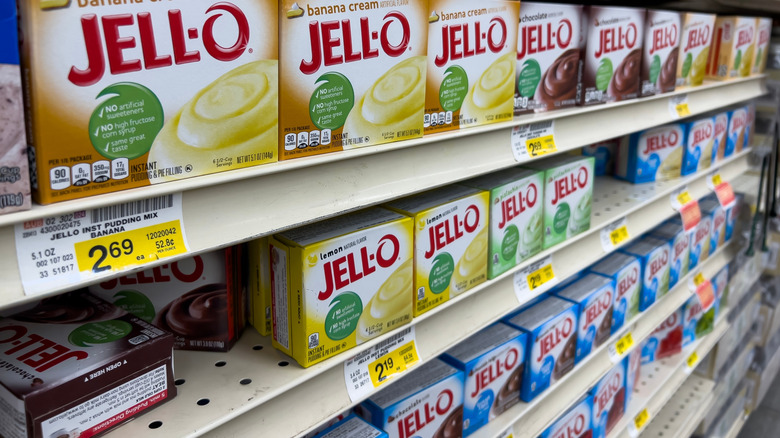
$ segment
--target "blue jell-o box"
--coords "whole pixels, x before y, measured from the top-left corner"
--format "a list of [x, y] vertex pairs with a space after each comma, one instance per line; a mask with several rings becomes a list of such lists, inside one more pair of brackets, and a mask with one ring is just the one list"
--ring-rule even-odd
[[506, 318], [504, 322], [528, 333], [528, 351], [521, 389], [521, 399], [526, 402], [530, 402], [535, 397], [569, 372], [576, 363], [575, 359], [577, 335], [577, 324], [578, 304], [555, 297], [549, 296], [534, 305]]
[[585, 146], [581, 150], [582, 155], [594, 157], [595, 161], [594, 166], [594, 174], [597, 176], [608, 175], [613, 173], [614, 165], [614, 160], [620, 140], [618, 139], [610, 139], [604, 141]]
[[711, 222], [710, 241], [708, 254], [712, 255], [725, 241], [726, 212], [722, 207], [717, 199], [717, 198], [709, 196], [699, 201], [702, 216], [708, 216]]
[[713, 141], [712, 164], [714, 165], [726, 158], [726, 147], [727, 141], [729, 114], [727, 110], [713, 115], [714, 123], [714, 134]]
[[725, 156], [729, 156], [735, 153], [741, 152], [744, 146], [747, 120], [748, 114], [746, 106], [740, 106], [729, 111], [729, 118], [726, 151]]
[[692, 231], [689, 269], [693, 269], [707, 259], [710, 253], [709, 249], [710, 245], [712, 225], [712, 217], [703, 213], [699, 223]]
[[592, 437], [592, 419], [593, 397], [590, 395], [585, 395], [569, 410], [562, 415], [547, 429], [540, 435], [540, 438], [583, 438]]
[[594, 438], [605, 438], [623, 416], [626, 406], [626, 391], [627, 387], [626, 378], [626, 361], [622, 360], [615, 366], [591, 389], [590, 393], [593, 397], [592, 418]]
[[463, 419], [463, 437], [468, 436], [515, 404], [519, 402], [526, 352], [527, 334], [502, 323], [496, 323], [482, 330], [463, 341], [443, 354], [441, 359], [463, 372], [465, 377]]
[[314, 438], [350, 438], [354, 437], [367, 438], [388, 438], [388, 434], [382, 430], [378, 429], [361, 418], [352, 414], [335, 424], [331, 426], [314, 436]]
[[575, 361], [579, 362], [593, 350], [605, 342], [610, 337], [612, 325], [612, 317], [615, 292], [615, 283], [611, 278], [595, 274], [587, 274], [566, 287], [555, 292], [556, 296], [579, 304], [577, 341]]
[[679, 279], [687, 275], [689, 269], [690, 253], [690, 233], [685, 232], [681, 224], [673, 222], [667, 222], [650, 231], [650, 235], [668, 242], [671, 248], [670, 276], [669, 285], [670, 289], [678, 283]]
[[639, 308], [642, 289], [642, 266], [639, 258], [625, 253], [615, 252], [604, 258], [589, 268], [589, 272], [609, 277], [615, 282], [615, 302], [613, 306], [612, 323], [612, 334], [616, 333], [627, 322], [640, 312]]
[[643, 283], [642, 292], [642, 296], [640, 300], [640, 310], [643, 311], [652, 305], [656, 300], [664, 295], [668, 292], [670, 268], [669, 270], [671, 248], [668, 243], [662, 240], [649, 237], [644, 237], [620, 251], [639, 257], [642, 264], [642, 279]]
[[674, 123], [631, 134], [622, 138], [617, 154], [615, 176], [633, 183], [640, 183], [669, 180], [680, 176], [685, 138], [684, 123]]
[[434, 359], [413, 370], [393, 385], [383, 389], [357, 407], [356, 412], [373, 425], [387, 432], [390, 438], [410, 437], [429, 438], [440, 436], [462, 436], [463, 372], [438, 359]]
[[714, 129], [714, 117], [705, 117], [686, 123], [686, 138], [683, 156], [683, 162], [681, 170], [681, 175], [689, 175], [710, 167], [712, 160], [712, 156], [715, 130]]

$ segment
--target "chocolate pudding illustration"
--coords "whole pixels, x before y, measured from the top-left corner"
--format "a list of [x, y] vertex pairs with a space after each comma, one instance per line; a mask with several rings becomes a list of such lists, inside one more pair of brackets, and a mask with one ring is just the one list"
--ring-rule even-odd
[[158, 312], [153, 324], [170, 332], [179, 337], [222, 340], [226, 338], [224, 332], [227, 328], [224, 323], [227, 319], [227, 290], [225, 284], [210, 284], [202, 286], [184, 294], [171, 302]]
[[608, 95], [614, 97], [616, 101], [624, 100], [637, 97], [639, 93], [641, 58], [641, 50], [635, 49], [628, 54], [622, 61], [615, 70], [614, 74], [608, 88]]
[[575, 102], [578, 79], [578, 67], [580, 59], [580, 53], [578, 49], [571, 49], [566, 51], [552, 63], [548, 69], [544, 74], [535, 94], [535, 99], [541, 104], [538, 106], [548, 109], [556, 109], [560, 107], [570, 106]]

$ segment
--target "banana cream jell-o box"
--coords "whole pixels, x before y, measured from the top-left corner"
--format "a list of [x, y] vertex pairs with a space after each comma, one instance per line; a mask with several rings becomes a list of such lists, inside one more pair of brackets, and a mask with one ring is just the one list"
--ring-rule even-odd
[[30, 152], [34, 160], [33, 194], [36, 201], [45, 204], [271, 162], [277, 159], [277, 116], [278, 86], [277, 3], [270, 0], [235, 0], [227, 3], [214, 0], [132, 1], [54, 1], [20, 0], [21, 34]]

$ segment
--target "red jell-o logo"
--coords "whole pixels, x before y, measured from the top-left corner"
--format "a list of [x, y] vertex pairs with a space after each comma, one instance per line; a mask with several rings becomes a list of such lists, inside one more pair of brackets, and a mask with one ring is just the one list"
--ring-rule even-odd
[[509, 348], [504, 356], [495, 359], [475, 374], [476, 387], [469, 397], [475, 398], [489, 385], [508, 372], [512, 371], [517, 365], [520, 358], [520, 352], [515, 348]]
[[751, 44], [753, 41], [753, 29], [749, 27], [748, 28], [740, 29], [737, 34], [737, 42], [736, 47], [741, 48], [742, 46]]
[[688, 43], [684, 51], [687, 52], [692, 49], [706, 45], [710, 44], [710, 26], [706, 25], [695, 27], [690, 29], [688, 35]]
[[675, 312], [669, 316], [662, 324], [657, 327], [653, 334], [664, 332], [678, 325], [678, 312]]
[[499, 53], [504, 47], [507, 37], [507, 26], [502, 17], [495, 17], [490, 20], [487, 32], [481, 31], [482, 23], [478, 22], [442, 26], [442, 51], [434, 58], [434, 64], [438, 67], [442, 67], [453, 61], [486, 53], [488, 49], [493, 53]]
[[[363, 246], [356, 250], [334, 260], [326, 262], [323, 266], [324, 276], [326, 283], [326, 290], [318, 292], [318, 299], [322, 301], [330, 298], [333, 293], [371, 274], [376, 271], [377, 265], [382, 268], [388, 268], [395, 263], [400, 251], [400, 243], [396, 235], [388, 234], [380, 239], [375, 253], [369, 254], [367, 246]], [[324, 255], [320, 253], [320, 258], [324, 260]]]
[[428, 248], [424, 254], [425, 259], [430, 259], [436, 253], [448, 245], [458, 240], [466, 234], [470, 234], [474, 232], [479, 224], [480, 218], [479, 208], [475, 205], [470, 205], [466, 210], [466, 214], [462, 217], [456, 214], [446, 221], [442, 221], [428, 229], [429, 234]]
[[689, 246], [689, 238], [687, 233], [683, 233], [684, 237], [677, 242], [676, 242], [674, 250], [675, 250], [674, 259], [679, 258], [679, 257]]
[[599, 46], [594, 57], [598, 58], [605, 54], [621, 50], [629, 49], [633, 49], [637, 41], [637, 29], [635, 23], [630, 23], [626, 27], [613, 27], [599, 30]]
[[454, 393], [449, 389], [444, 389], [437, 397], [433, 405], [427, 401], [398, 421], [397, 425], [399, 438], [410, 438], [414, 436], [427, 425], [433, 422], [436, 418], [447, 414], [453, 405], [454, 399]]
[[613, 398], [623, 385], [623, 377], [622, 372], [615, 372], [611, 377], [607, 384], [603, 386], [601, 391], [596, 394], [594, 400], [597, 408], [596, 412], [599, 413], [603, 411], [607, 405]]
[[766, 45], [769, 41], [770, 37], [770, 31], [764, 28], [763, 28], [759, 30], [758, 39], [758, 46], [762, 46]]
[[518, 61], [525, 57], [557, 48], [564, 49], [568, 47], [572, 41], [573, 31], [572, 24], [569, 19], [562, 19], [555, 29], [553, 23], [540, 24], [529, 26], [522, 26], [520, 30], [521, 38], [521, 45], [518, 49], [517, 56]]
[[501, 206], [502, 217], [500, 222], [498, 225], [499, 229], [503, 229], [507, 223], [524, 212], [529, 208], [533, 208], [535, 206], [538, 199], [538, 188], [536, 184], [530, 183], [525, 192], [518, 191], [516, 195], [509, 197], [502, 201]]
[[718, 209], [713, 219], [713, 229], [717, 229], [721, 226], [722, 226], [725, 221], [725, 213], [722, 209]]
[[587, 431], [588, 422], [586, 416], [582, 413], [578, 412], [577, 415], [570, 419], [557, 430], [552, 433], [552, 438], [577, 438]]
[[714, 131], [715, 133], [715, 137], [718, 137], [724, 133], [727, 129], [727, 117], [725, 116], [719, 116], [716, 118]]
[[637, 267], [633, 266], [627, 275], [621, 278], [618, 282], [618, 296], [621, 297], [625, 295], [632, 287], [636, 285], [639, 279], [639, 271]]
[[680, 140], [680, 136], [676, 129], [673, 129], [646, 137], [644, 153], [646, 155], [652, 152], [662, 150], [668, 148], [677, 146]]
[[[346, 19], [319, 22], [315, 20], [309, 23], [310, 54], [308, 60], [302, 59], [299, 68], [302, 73], [309, 75], [316, 73], [322, 66], [326, 67], [379, 57], [381, 47], [382, 52], [391, 57], [398, 57], [406, 52], [411, 36], [410, 25], [406, 16], [397, 11], [391, 11], [385, 15], [380, 29], [372, 29], [368, 17], [362, 17], [358, 20]], [[401, 27], [401, 39], [396, 45], [390, 41], [390, 29], [395, 25]], [[358, 40], [353, 42], [353, 36]]]
[[712, 123], [707, 122], [703, 124], [696, 127], [692, 133], [693, 137], [693, 144], [698, 144], [708, 140], [708, 139], [712, 138], [712, 134], [713, 128]]
[[555, 196], [552, 201], [552, 205], [556, 205], [561, 200], [573, 193], [577, 192], [577, 191], [586, 187], [588, 183], [588, 169], [584, 166], [560, 178], [554, 182], [554, 192]]
[[678, 28], [676, 24], [672, 23], [671, 25], [654, 29], [652, 32], [652, 45], [649, 52], [651, 55], [660, 50], [673, 46], [677, 42], [678, 34]]
[[594, 321], [608, 309], [612, 306], [612, 290], [606, 290], [599, 299], [586, 308], [585, 313], [585, 319], [586, 317], [585, 325], [587, 326], [591, 325]]
[[199, 256], [191, 257], [195, 264], [191, 272], [184, 271], [181, 263], [177, 262], [163, 265], [144, 271], [99, 283], [101, 288], [108, 290], [114, 289], [119, 285], [152, 284], [156, 284], [177, 281], [185, 283], [191, 283], [197, 281], [203, 276], [204, 268], [204, 264], [203, 259]]
[[540, 345], [540, 353], [535, 362], [540, 362], [559, 344], [570, 337], [573, 331], [575, 325], [573, 319], [568, 316], [560, 322], [551, 330], [540, 339], [537, 341]]
[[649, 272], [649, 277], [653, 277], [668, 264], [668, 249], [663, 249], [659, 255], [653, 259], [650, 263], [649, 269], [650, 273]]
[[56, 342], [34, 333], [28, 334], [28, 330], [25, 326], [14, 325], [0, 328], [0, 344], [6, 344], [10, 343], [12, 347], [2, 352], [6, 356], [10, 356], [9, 360], [12, 359], [31, 367], [37, 372], [42, 373], [70, 359], [81, 360], [88, 358], [89, 354], [84, 351], [71, 349]]
[[696, 231], [695, 236], [695, 244], [701, 243], [705, 238], [709, 237], [710, 231], [710, 221], [701, 221]]
[[[187, 40], [200, 40], [207, 54], [217, 61], [228, 62], [238, 59], [246, 50], [250, 32], [249, 21], [240, 8], [230, 2], [219, 2], [208, 8], [206, 14], [215, 13], [208, 16], [200, 29], [196, 27], [185, 27], [182, 11], [178, 9], [167, 10], [167, 17], [170, 41], [167, 37], [155, 36], [152, 13], [105, 15], [99, 18], [94, 14], [86, 14], [81, 16], [81, 24], [88, 62], [86, 68], [71, 67], [67, 80], [78, 86], [87, 86], [95, 84], [103, 78], [107, 65], [112, 75], [135, 72], [201, 61], [202, 53], [192, 49]], [[218, 44], [213, 33], [217, 21], [231, 19], [238, 29], [234, 43], [226, 47]], [[142, 50], [142, 59], [126, 59], [126, 51], [139, 45]], [[171, 46], [166, 52], [162, 46], [169, 40]]]

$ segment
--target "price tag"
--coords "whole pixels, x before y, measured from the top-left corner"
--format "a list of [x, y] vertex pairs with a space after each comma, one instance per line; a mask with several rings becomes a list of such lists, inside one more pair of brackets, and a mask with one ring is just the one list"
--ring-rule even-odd
[[611, 361], [616, 364], [620, 362], [625, 354], [631, 349], [634, 344], [634, 339], [633, 339], [631, 331], [629, 331], [621, 336], [614, 344], [610, 344], [608, 348], [608, 353]]
[[515, 273], [514, 280], [515, 292], [520, 303], [524, 303], [528, 301], [557, 282], [552, 265], [552, 256], [549, 255], [532, 263]]
[[701, 212], [697, 200], [692, 198], [686, 187], [682, 187], [671, 194], [671, 200], [672, 208], [680, 213], [682, 221], [685, 231], [689, 231], [698, 225], [701, 219]]
[[31, 220], [15, 226], [16, 247], [23, 287], [28, 296], [56, 290], [62, 286], [105, 276], [163, 258], [186, 253], [188, 249], [186, 236], [182, 222], [182, 197], [180, 193], [90, 210], [84, 210], [43, 219]]
[[687, 374], [691, 373], [700, 360], [696, 351], [694, 351], [686, 360], [686, 366], [685, 370], [686, 374]]
[[632, 437], [636, 437], [642, 429], [648, 422], [650, 418], [649, 413], [645, 407], [639, 414], [635, 416], [633, 421], [629, 426], [629, 433]]
[[513, 426], [509, 426], [509, 428], [508, 428], [499, 434], [497, 438], [513, 438]]
[[625, 217], [611, 223], [602, 229], [600, 233], [602, 247], [606, 253], [612, 252], [612, 251], [623, 243], [629, 240], [630, 238], [627, 225], [627, 218]]
[[553, 152], [557, 151], [554, 139], [554, 120], [529, 124], [514, 127], [511, 134], [511, 142], [513, 154], [517, 162], [523, 162]]
[[688, 103], [688, 97], [686, 93], [681, 95], [670, 97], [669, 103], [669, 107], [672, 117], [677, 118], [682, 118], [691, 115]]
[[724, 208], [728, 208], [734, 205], [736, 198], [732, 187], [730, 183], [722, 180], [721, 174], [715, 172], [711, 174], [707, 180], [708, 187], [715, 192], [717, 198], [720, 204]]
[[404, 372], [411, 366], [419, 361], [419, 357], [416, 347], [414, 330], [412, 326], [367, 350], [347, 360], [344, 364], [344, 370], [345, 380], [349, 396], [353, 402], [359, 401], [387, 381], [398, 376]]
[[699, 272], [692, 278], [692, 284], [689, 284], [690, 289], [698, 296], [703, 312], [708, 311], [715, 301], [714, 289], [710, 281], [705, 278], [701, 272]]

